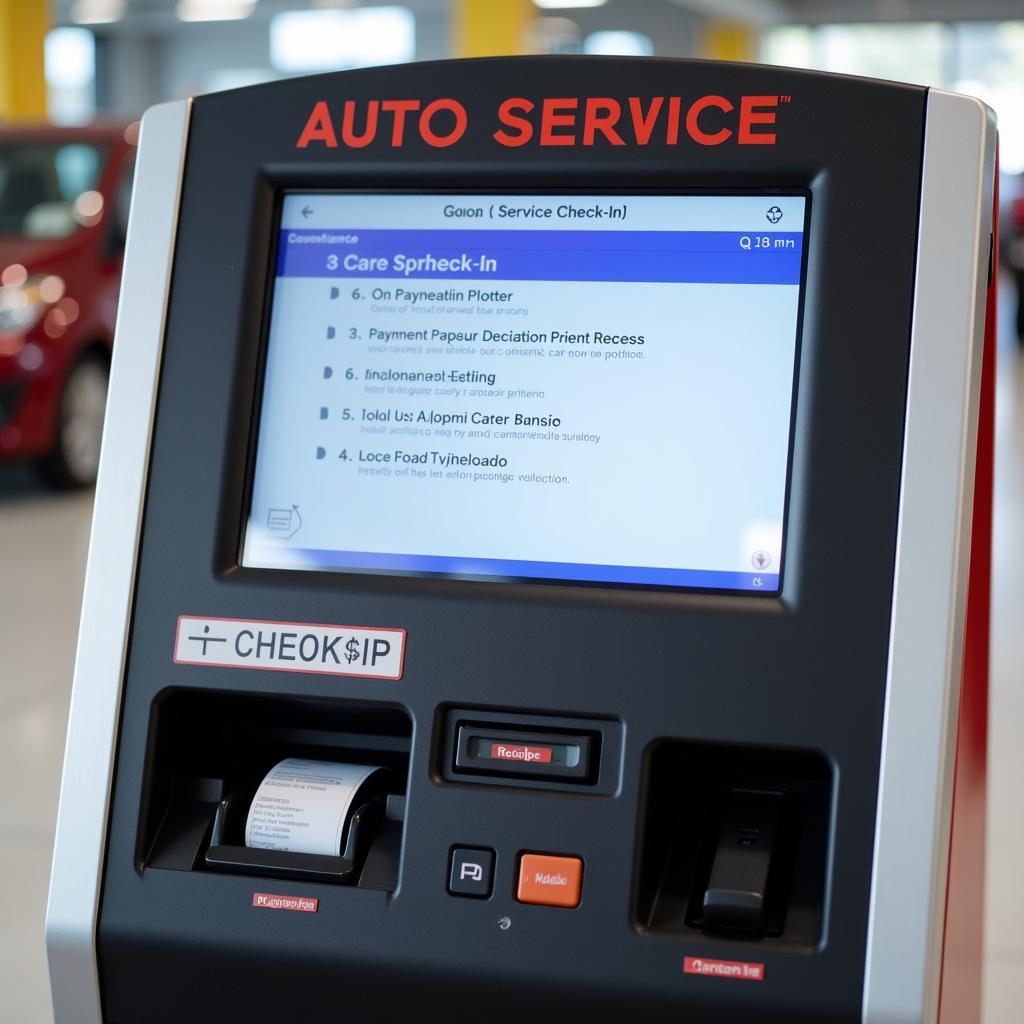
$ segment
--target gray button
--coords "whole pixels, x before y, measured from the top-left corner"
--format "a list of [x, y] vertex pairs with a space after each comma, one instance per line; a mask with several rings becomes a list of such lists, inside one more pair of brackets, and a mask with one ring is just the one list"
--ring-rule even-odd
[[486, 898], [491, 895], [495, 857], [494, 850], [483, 848], [455, 848], [452, 852], [448, 888], [448, 892], [453, 895]]

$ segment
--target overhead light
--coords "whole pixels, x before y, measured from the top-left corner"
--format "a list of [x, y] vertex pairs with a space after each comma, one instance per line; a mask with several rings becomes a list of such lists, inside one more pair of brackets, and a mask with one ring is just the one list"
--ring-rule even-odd
[[536, 7], [546, 10], [577, 8], [588, 8], [604, 6], [608, 0], [532, 0]]
[[53, 90], [77, 90], [91, 87], [95, 77], [95, 35], [85, 28], [65, 26], [51, 30], [46, 36], [44, 43], [44, 66], [47, 85]]
[[115, 22], [123, 17], [125, 8], [125, 0], [74, 0], [70, 6], [69, 17], [71, 21], [77, 24], [102, 24]]
[[256, 5], [256, 0], [178, 0], [176, 13], [179, 20], [188, 22], [240, 20], [250, 17]]
[[415, 56], [415, 18], [411, 10], [397, 5], [351, 9], [318, 9], [286, 11], [274, 16], [270, 23], [270, 56], [272, 67], [286, 73], [322, 71], [408, 62]]
[[587, 54], [631, 56], [650, 56], [655, 52], [651, 38], [638, 32], [623, 30], [609, 30], [591, 33], [584, 41], [583, 52]]

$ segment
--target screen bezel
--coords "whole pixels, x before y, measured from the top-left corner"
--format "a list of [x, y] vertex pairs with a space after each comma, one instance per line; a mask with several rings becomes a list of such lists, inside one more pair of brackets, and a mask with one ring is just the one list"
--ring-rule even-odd
[[[606, 187], [566, 185], [530, 188], [518, 187], [454, 188], [366, 187], [340, 188], [286, 186], [275, 189], [272, 207], [272, 234], [264, 276], [262, 312], [260, 318], [256, 378], [250, 415], [244, 482], [233, 568], [238, 572], [324, 578], [362, 578], [505, 585], [521, 587], [564, 588], [624, 592], [649, 592], [685, 595], [717, 595], [779, 600], [785, 587], [799, 382], [807, 289], [812, 193], [808, 187], [736, 188]], [[243, 563], [246, 534], [250, 520], [266, 381], [266, 374], [284, 200], [289, 195], [442, 196], [487, 196], [491, 195], [584, 197], [589, 195], [693, 197], [798, 197], [804, 200], [801, 259], [791, 387], [778, 585], [771, 589], [725, 588], [628, 582], [351, 567], [254, 566]]]

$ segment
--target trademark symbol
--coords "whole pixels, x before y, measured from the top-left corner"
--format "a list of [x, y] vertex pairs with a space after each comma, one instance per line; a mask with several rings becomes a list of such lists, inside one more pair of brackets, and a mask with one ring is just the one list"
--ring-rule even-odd
[[792, 99], [791, 95], [780, 95], [780, 104], [790, 104]]

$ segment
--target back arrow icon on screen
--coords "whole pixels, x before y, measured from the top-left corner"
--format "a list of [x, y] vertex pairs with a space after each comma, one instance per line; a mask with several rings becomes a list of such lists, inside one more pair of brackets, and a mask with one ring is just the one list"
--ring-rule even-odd
[[308, 205], [302, 209], [301, 212], [304, 218], [307, 218], [315, 211]]

